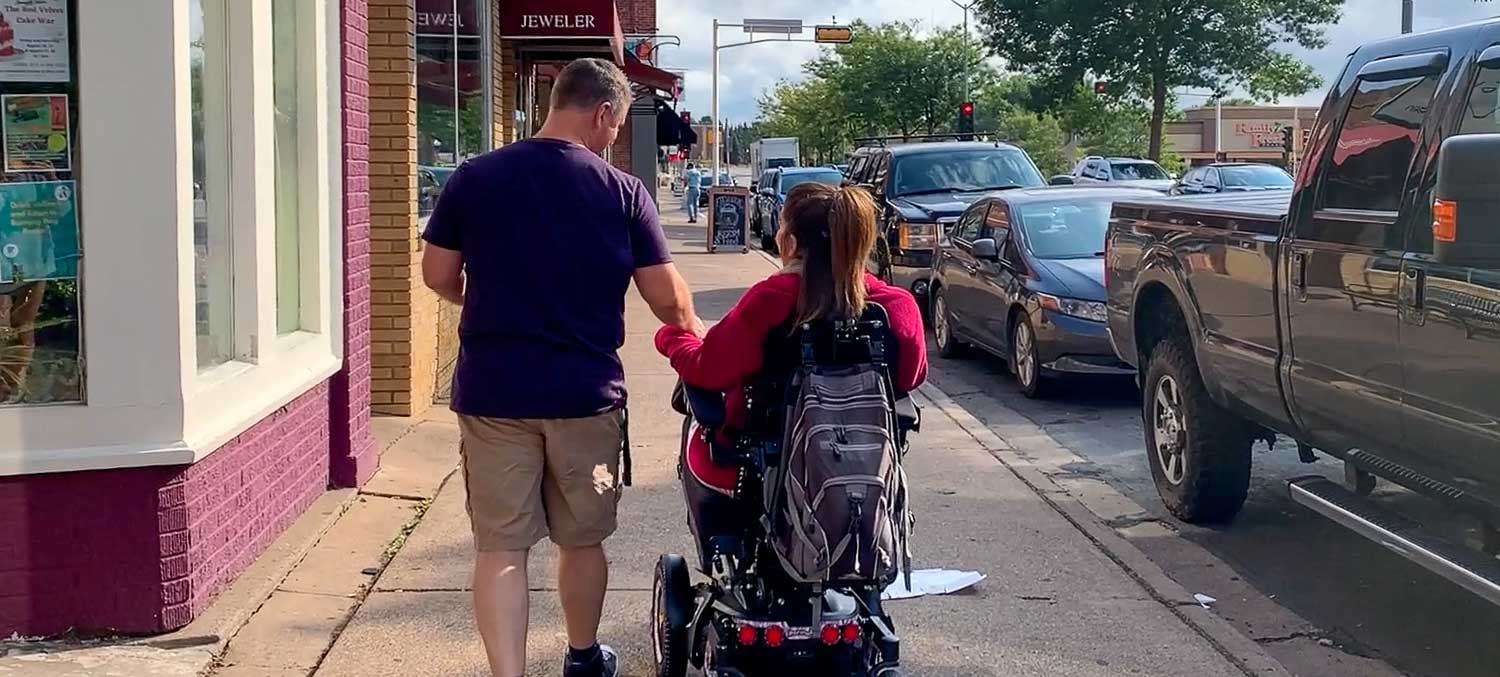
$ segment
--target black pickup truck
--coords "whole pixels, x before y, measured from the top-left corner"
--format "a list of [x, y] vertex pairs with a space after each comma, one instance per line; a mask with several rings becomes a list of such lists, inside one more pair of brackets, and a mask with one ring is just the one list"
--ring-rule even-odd
[[[1302, 459], [1311, 462], [1319, 451], [1345, 461], [1345, 485], [1318, 478], [1293, 479], [1288, 489], [1299, 502], [1500, 604], [1500, 426], [1500, 44], [1500, 19], [1368, 44], [1354, 53], [1323, 103], [1291, 191], [1115, 202], [1106, 246], [1108, 325], [1117, 354], [1141, 373], [1144, 425], [1152, 475], [1168, 510], [1188, 522], [1228, 521], [1247, 498], [1252, 444], [1281, 434], [1296, 440]], [[1471, 519], [1479, 549], [1452, 546], [1368, 496], [1378, 476], [1447, 504], [1455, 519]]]

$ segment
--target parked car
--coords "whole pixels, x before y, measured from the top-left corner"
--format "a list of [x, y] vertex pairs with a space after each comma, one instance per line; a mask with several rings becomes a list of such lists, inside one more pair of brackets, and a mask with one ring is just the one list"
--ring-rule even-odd
[[1180, 181], [1170, 189], [1170, 194], [1181, 195], [1292, 189], [1294, 179], [1283, 169], [1274, 165], [1258, 163], [1217, 163], [1193, 168], [1185, 173]]
[[1138, 158], [1089, 156], [1078, 163], [1071, 175], [1064, 175], [1053, 177], [1050, 183], [1057, 185], [1067, 185], [1087, 183], [1108, 183], [1112, 185], [1128, 185], [1132, 187], [1144, 188], [1163, 193], [1169, 192], [1174, 183], [1173, 177], [1153, 160]]
[[925, 142], [907, 143], [885, 139], [871, 139], [855, 151], [847, 179], [868, 188], [879, 202], [879, 239], [868, 265], [871, 272], [889, 282], [911, 290], [921, 301], [926, 299], [932, 271], [933, 254], [941, 229], [954, 223], [969, 204], [991, 191], [1042, 186], [1045, 180], [1030, 157], [1020, 148], [1000, 142], [953, 141], [954, 135], [938, 135]]
[[424, 216], [431, 213], [447, 181], [458, 168], [451, 166], [419, 166], [417, 171], [418, 187], [418, 209], [419, 215]]
[[757, 189], [752, 198], [751, 231], [760, 237], [761, 245], [764, 251], [776, 252], [775, 238], [778, 230], [779, 212], [791, 188], [802, 183], [817, 182], [838, 186], [843, 180], [843, 176], [835, 169], [824, 167], [794, 167], [768, 170], [757, 184]]
[[[1147, 456], [1159, 493], [1170, 512], [1189, 522], [1225, 521], [1237, 513], [1247, 497], [1253, 441], [1280, 433], [1297, 441], [1303, 460], [1312, 462], [1318, 450], [1343, 461], [1347, 486], [1320, 477], [1291, 480], [1291, 498], [1494, 602], [1500, 599], [1500, 455], [1500, 205], [1500, 87], [1500, 19], [1365, 44], [1353, 53], [1322, 104], [1292, 190], [1116, 202], [1107, 247], [1110, 334], [1120, 357], [1142, 369]], [[1381, 500], [1367, 498], [1378, 476], [1432, 499], [1472, 521], [1488, 555], [1474, 552], [1396, 514]]]
[[[712, 172], [708, 171], [700, 175], [699, 180], [700, 189], [698, 199], [700, 207], [708, 207], [709, 191], [715, 184], [713, 180]], [[721, 171], [719, 177], [718, 185], [723, 186], [731, 186], [736, 184], [728, 171]]]
[[1025, 396], [1041, 397], [1053, 381], [1063, 374], [1128, 375], [1134, 371], [1116, 356], [1106, 332], [1103, 249], [1111, 203], [1115, 200], [1153, 196], [1149, 190], [1101, 188], [1037, 188], [1002, 193], [976, 201], [961, 217], [939, 248], [932, 283], [932, 323], [940, 355], [954, 357], [973, 345], [1007, 360]]

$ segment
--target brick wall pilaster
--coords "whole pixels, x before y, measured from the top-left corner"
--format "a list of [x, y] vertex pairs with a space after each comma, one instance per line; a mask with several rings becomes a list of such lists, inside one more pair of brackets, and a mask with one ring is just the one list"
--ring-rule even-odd
[[343, 79], [344, 238], [345, 270], [344, 290], [345, 368], [333, 378], [330, 398], [333, 410], [331, 416], [330, 483], [336, 487], [360, 487], [375, 472], [379, 454], [370, 430], [371, 400], [370, 178], [369, 173], [370, 120], [368, 30], [368, 0], [343, 0]]

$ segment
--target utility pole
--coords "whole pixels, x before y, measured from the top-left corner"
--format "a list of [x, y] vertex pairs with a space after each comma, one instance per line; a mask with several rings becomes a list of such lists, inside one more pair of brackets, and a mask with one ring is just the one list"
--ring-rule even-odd
[[[977, 0], [972, 0], [966, 4], [958, 2], [958, 0], [950, 0], [950, 2], [961, 9], [964, 14], [963, 26], [964, 42], [964, 46], [967, 48], [970, 36], [969, 31], [969, 15], [972, 10], [977, 4]], [[972, 101], [971, 82], [971, 75], [972, 65], [965, 61], [964, 84], [964, 101]]]
[[1408, 34], [1413, 32], [1413, 26], [1414, 0], [1402, 0], [1402, 28], [1401, 33]]

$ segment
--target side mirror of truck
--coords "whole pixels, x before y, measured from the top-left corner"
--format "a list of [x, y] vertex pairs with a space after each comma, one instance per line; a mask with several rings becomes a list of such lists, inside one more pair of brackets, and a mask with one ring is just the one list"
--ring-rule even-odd
[[1437, 179], [1432, 210], [1433, 218], [1434, 256], [1444, 265], [1488, 267], [1500, 264], [1500, 230], [1495, 224], [1500, 223], [1500, 172], [1495, 169], [1494, 158], [1500, 155], [1500, 134], [1453, 135], [1444, 141], [1439, 149]]
[[1055, 175], [1049, 179], [1049, 185], [1058, 186], [1074, 185], [1076, 182], [1073, 176], [1069, 175]]

